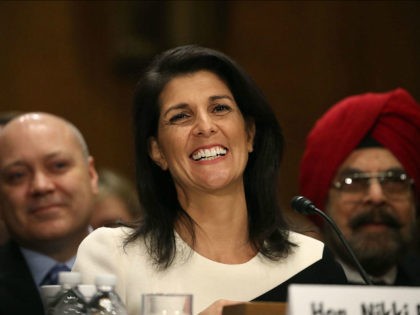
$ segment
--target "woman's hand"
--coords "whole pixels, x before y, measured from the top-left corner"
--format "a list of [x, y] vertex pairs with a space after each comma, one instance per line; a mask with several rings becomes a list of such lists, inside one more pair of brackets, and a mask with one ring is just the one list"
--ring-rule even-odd
[[201, 315], [222, 315], [223, 307], [227, 305], [232, 305], [241, 303], [243, 302], [227, 300], [220, 299], [222, 300], [218, 300], [212, 304], [204, 310], [198, 314]]

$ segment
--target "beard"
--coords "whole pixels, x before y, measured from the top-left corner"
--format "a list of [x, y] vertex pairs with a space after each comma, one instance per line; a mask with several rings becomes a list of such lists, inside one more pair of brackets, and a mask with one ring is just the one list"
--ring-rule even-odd
[[[345, 237], [357, 258], [367, 273], [373, 276], [381, 276], [391, 269], [408, 250], [413, 239], [414, 223], [409, 227], [409, 233], [405, 232], [401, 223], [388, 206], [378, 206], [362, 212], [350, 219], [348, 225], [351, 231], [350, 234]], [[330, 229], [326, 229], [325, 232], [326, 239], [336, 254], [348, 265], [354, 266], [354, 262], [341, 243], [336, 235]], [[365, 231], [364, 226], [368, 224], [383, 224], [386, 228], [381, 231]]]

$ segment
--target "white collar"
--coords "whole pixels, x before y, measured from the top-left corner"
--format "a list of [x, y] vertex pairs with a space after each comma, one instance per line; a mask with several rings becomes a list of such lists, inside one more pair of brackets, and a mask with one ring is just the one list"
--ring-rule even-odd
[[[352, 283], [359, 283], [364, 284], [364, 281], [362, 277], [359, 272], [355, 269], [351, 267], [339, 259], [336, 260], [342, 265], [340, 266], [342, 266], [348, 281]], [[385, 284], [389, 285], [393, 285], [395, 282], [397, 275], [397, 267], [395, 266], [383, 275], [379, 277], [376, 277], [369, 275], [369, 278], [374, 282], [385, 282]]]

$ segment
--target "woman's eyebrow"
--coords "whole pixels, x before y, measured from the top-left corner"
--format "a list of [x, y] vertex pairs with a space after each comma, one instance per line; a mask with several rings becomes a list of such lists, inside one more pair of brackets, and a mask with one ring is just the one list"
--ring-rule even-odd
[[214, 95], [216, 96], [211, 96], [208, 98], [212, 101], [213, 101], [221, 99], [228, 99], [232, 101], [233, 101], [233, 98], [229, 95]]

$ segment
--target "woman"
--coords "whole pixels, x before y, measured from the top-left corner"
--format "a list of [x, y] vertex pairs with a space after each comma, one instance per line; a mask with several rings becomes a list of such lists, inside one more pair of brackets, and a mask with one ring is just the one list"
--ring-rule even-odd
[[277, 201], [279, 162], [283, 147], [282, 133], [274, 114], [262, 94], [247, 75], [230, 58], [219, 52], [190, 44], [167, 51], [155, 59], [139, 82], [135, 98], [135, 137], [138, 192], [144, 214], [144, 221], [137, 229], [119, 228], [100, 228], [90, 235], [79, 248], [75, 269], [84, 273], [86, 282], [92, 282], [95, 274], [103, 272], [115, 273], [119, 280], [117, 290], [126, 304], [130, 314], [139, 314], [141, 293], [192, 293], [194, 297], [193, 313], [221, 314], [221, 307], [233, 301], [265, 300], [272, 301], [285, 301], [288, 283], [345, 283], [345, 275], [319, 241], [288, 230]]

